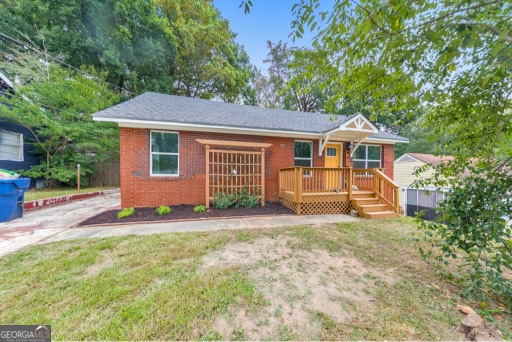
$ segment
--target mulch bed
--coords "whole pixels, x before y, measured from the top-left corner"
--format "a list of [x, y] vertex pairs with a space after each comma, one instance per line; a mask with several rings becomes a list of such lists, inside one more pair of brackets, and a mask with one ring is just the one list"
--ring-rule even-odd
[[171, 206], [172, 212], [166, 215], [160, 215], [155, 212], [155, 208], [136, 208], [134, 216], [118, 219], [117, 214], [120, 210], [112, 210], [103, 212], [88, 219], [80, 223], [78, 226], [127, 223], [131, 222], [140, 223], [158, 221], [198, 220], [196, 219], [231, 217], [257, 216], [280, 215], [285, 215], [296, 214], [292, 210], [284, 206], [281, 203], [273, 202], [265, 205], [252, 208], [247, 208], [243, 207], [224, 209], [209, 208], [206, 212], [200, 213], [194, 213], [194, 205], [187, 205]]

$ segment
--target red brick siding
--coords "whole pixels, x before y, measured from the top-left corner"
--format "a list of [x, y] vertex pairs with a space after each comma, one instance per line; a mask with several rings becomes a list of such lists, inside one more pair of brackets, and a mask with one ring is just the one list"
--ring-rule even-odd
[[[196, 142], [196, 139], [206, 139], [269, 143], [274, 144], [266, 150], [265, 159], [266, 166], [265, 171], [266, 186], [265, 196], [267, 201], [278, 201], [278, 169], [294, 166], [294, 141], [300, 139], [272, 137], [179, 131], [179, 176], [150, 176], [150, 129], [120, 128], [121, 178], [121, 208], [132, 207], [155, 207], [160, 205], [199, 204], [205, 204], [205, 146]], [[313, 140], [313, 167], [324, 167], [324, 157], [318, 156], [318, 140]], [[391, 161], [391, 173], [393, 159], [388, 157], [388, 148], [384, 148], [384, 167], [389, 169], [388, 165]], [[351, 166], [351, 159], [345, 155], [344, 166]], [[393, 153], [393, 146], [389, 144], [391, 157]]]
[[382, 167], [384, 168], [384, 172], [389, 178], [393, 180], [394, 178], [394, 145], [381, 145], [383, 146], [382, 155]]
[[344, 147], [344, 155], [343, 166], [346, 167], [353, 167], [353, 158], [350, 157], [350, 152], [347, 148], [346, 150], [346, 144]]

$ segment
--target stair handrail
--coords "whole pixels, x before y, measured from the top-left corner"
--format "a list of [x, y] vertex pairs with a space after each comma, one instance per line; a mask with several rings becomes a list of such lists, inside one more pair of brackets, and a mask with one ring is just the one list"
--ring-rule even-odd
[[[399, 195], [398, 197], [399, 186], [392, 180], [382, 172], [377, 169], [373, 169], [374, 177], [374, 190], [378, 197], [389, 206], [393, 209], [394, 212], [399, 213]], [[384, 184], [386, 183], [391, 186], [392, 193], [393, 192], [391, 200], [387, 198], [384, 192], [385, 187]]]

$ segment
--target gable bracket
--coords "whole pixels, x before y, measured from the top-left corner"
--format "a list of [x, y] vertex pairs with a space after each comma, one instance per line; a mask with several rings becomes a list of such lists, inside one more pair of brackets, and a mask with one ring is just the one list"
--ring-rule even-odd
[[323, 155], [323, 151], [329, 140], [330, 136], [331, 135], [327, 135], [323, 141], [323, 143], [321, 137], [319, 140], [319, 152], [318, 150], [319, 156], [321, 156]]
[[353, 155], [362, 142], [362, 139], [357, 142], [356, 143], [353, 147], [350, 153], [350, 157], [353, 158]]

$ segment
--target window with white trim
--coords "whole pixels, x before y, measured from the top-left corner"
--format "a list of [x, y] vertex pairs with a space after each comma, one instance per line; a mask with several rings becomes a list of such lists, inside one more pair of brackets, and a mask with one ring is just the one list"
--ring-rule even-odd
[[179, 134], [174, 132], [151, 131], [150, 138], [150, 151], [151, 175], [166, 176], [175, 176], [179, 174]]
[[312, 167], [312, 153], [313, 149], [312, 142], [308, 141], [295, 141], [294, 152], [294, 166]]
[[0, 160], [23, 161], [23, 134], [10, 132], [6, 131], [0, 130]]
[[354, 159], [353, 168], [381, 168], [381, 146], [377, 145], [360, 145], [354, 153]]

